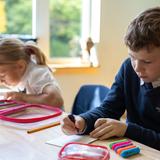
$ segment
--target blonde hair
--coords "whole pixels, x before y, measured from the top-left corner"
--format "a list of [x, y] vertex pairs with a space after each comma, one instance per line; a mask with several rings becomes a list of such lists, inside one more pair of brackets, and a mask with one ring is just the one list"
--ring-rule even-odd
[[[4, 62], [5, 64], [5, 61], [16, 61], [22, 59], [26, 61], [27, 63], [31, 61], [31, 56], [34, 56], [37, 64], [42, 65], [46, 65], [46, 59], [44, 54], [35, 44], [28, 42], [25, 43], [18, 39], [14, 38], [4, 38], [0, 39], [0, 57], [4, 58]], [[0, 62], [1, 63], [3, 63], [3, 62]]]

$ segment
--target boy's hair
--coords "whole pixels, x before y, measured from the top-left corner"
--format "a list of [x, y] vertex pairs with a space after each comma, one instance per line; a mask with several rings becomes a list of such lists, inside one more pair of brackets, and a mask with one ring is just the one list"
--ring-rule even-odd
[[153, 7], [155, 8], [151, 8], [143, 12], [137, 17], [132, 21], [128, 27], [124, 40], [127, 47], [128, 47], [133, 51], [138, 51], [143, 48], [147, 49], [147, 50], [151, 48], [152, 47], [160, 47], [160, 7]]
[[14, 38], [4, 38], [0, 39], [0, 57], [2, 57], [3, 62], [0, 62], [1, 64], [5, 63], [5, 61], [16, 61], [22, 59], [28, 62], [32, 59], [31, 58], [32, 55], [35, 56], [36, 63], [42, 65], [46, 65], [46, 61], [44, 53], [38, 48], [35, 44], [26, 42], [27, 43], [25, 43], [18, 39]]

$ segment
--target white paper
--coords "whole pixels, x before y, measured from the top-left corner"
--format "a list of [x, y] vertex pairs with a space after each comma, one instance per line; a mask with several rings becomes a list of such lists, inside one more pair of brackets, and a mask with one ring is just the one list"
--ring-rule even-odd
[[52, 145], [61, 147], [65, 145], [66, 143], [73, 142], [78, 142], [88, 144], [96, 140], [96, 138], [92, 138], [92, 137], [85, 135], [63, 135], [65, 136], [61, 136], [59, 137], [48, 141], [45, 143]]

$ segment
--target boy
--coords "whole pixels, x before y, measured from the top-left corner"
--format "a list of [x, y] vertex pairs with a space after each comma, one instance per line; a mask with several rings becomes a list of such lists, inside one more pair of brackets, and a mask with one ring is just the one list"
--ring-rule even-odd
[[[131, 22], [128, 28], [127, 32], [125, 36], [125, 43], [128, 48], [129, 58], [125, 60], [115, 78], [115, 81], [112, 86], [107, 96], [101, 106], [91, 111], [84, 113], [79, 116], [75, 116], [75, 125], [67, 116], [63, 120], [62, 128], [64, 132], [69, 134], [73, 134], [77, 133], [77, 128], [85, 134], [89, 134], [93, 137], [97, 138], [101, 140], [109, 138], [115, 136], [122, 137], [124, 136], [132, 139], [149, 146], [154, 148], [160, 150], [160, 7], [154, 7], [156, 8], [151, 8], [143, 12]], [[118, 121], [125, 111], [127, 111], [127, 118], [126, 122]]]

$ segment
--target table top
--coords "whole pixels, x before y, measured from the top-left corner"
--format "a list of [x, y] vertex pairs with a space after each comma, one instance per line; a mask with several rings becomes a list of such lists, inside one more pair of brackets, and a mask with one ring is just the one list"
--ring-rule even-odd
[[[37, 132], [30, 134], [29, 135], [25, 129], [19, 129], [8, 126], [7, 126], [0, 124], [0, 160], [54, 160], [58, 159], [58, 153], [60, 149], [60, 147], [58, 147], [51, 145], [46, 144], [46, 141], [51, 140], [62, 135], [64, 135], [61, 130], [60, 126], [58, 126], [47, 129]], [[138, 160], [160, 160], [160, 151], [154, 149], [134, 141], [133, 142], [133, 143], [141, 148], [141, 153], [137, 155], [133, 156], [129, 158], [125, 158], [126, 159], [125, 160], [129, 159]], [[118, 155], [113, 151], [109, 149], [110, 151], [110, 160], [123, 160], [123, 158]], [[94, 142], [94, 144], [107, 146], [111, 141], [114, 141], [111, 139], [107, 140]]]

